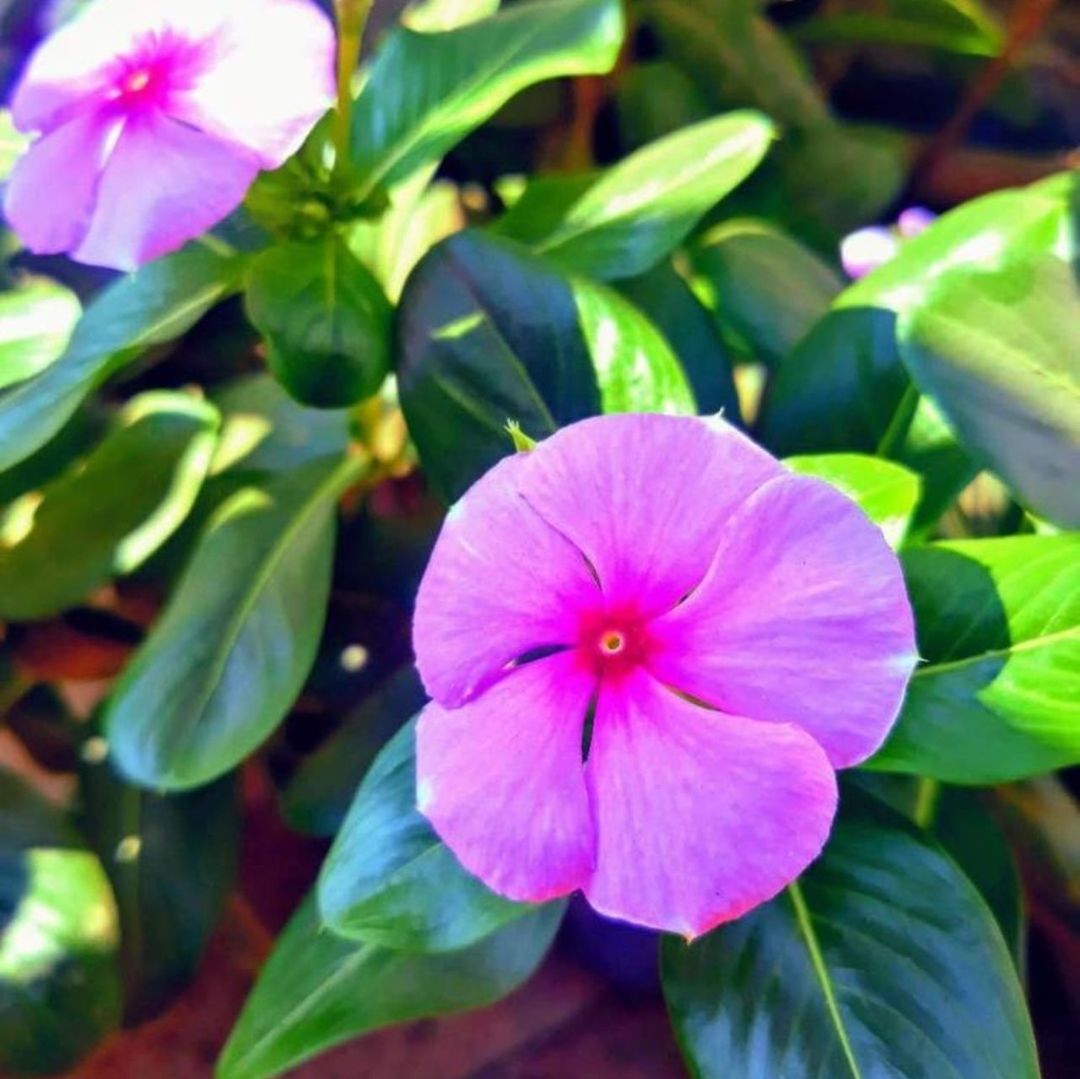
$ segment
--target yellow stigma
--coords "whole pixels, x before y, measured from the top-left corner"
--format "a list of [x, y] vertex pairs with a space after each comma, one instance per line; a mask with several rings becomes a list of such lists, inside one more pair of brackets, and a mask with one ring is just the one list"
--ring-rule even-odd
[[625, 646], [625, 640], [622, 634], [616, 631], [607, 631], [600, 637], [600, 647], [603, 652], [608, 655], [615, 655], [621, 652]]

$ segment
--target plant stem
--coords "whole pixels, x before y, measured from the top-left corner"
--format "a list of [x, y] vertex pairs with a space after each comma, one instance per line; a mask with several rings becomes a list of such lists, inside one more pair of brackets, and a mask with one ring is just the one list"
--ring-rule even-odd
[[335, 171], [339, 173], [347, 160], [350, 134], [350, 119], [353, 100], [352, 91], [352, 78], [359, 62], [364, 28], [374, 0], [336, 0], [338, 32], [337, 79], [337, 107], [334, 131]]
[[919, 782], [913, 813], [915, 823], [922, 829], [928, 829], [933, 823], [940, 794], [940, 782], [928, 777], [922, 777]]

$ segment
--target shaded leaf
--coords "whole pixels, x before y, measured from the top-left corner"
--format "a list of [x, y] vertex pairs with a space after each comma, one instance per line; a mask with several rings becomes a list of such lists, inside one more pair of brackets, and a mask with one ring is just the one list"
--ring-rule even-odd
[[135, 783], [166, 791], [199, 786], [229, 771], [268, 736], [290, 709], [313, 663], [325, 617], [334, 542], [336, 500], [357, 475], [357, 465], [335, 459], [318, 461], [275, 478], [263, 488], [247, 486], [228, 499], [210, 521], [165, 611], [115, 687], [105, 715], [106, 736], [119, 771]]
[[514, 419], [530, 437], [540, 438], [564, 424], [604, 411], [693, 412], [693, 398], [677, 360], [655, 327], [619, 294], [584, 279], [565, 276], [508, 240], [468, 230], [440, 243], [416, 268], [403, 294], [398, 321], [398, 379], [403, 408], [427, 475], [442, 496], [452, 501], [512, 447], [504, 425]]
[[892, 1076], [912, 1079], [949, 1074], [957, 1079], [1036, 1079], [1039, 1073], [1034, 1042], [1015, 970], [994, 920], [976, 890], [950, 859], [889, 810], [852, 799], [821, 857], [787, 893], [690, 945], [668, 937], [661, 948], [664, 989], [679, 1041], [695, 1073], [704, 1077], [782, 1076], [786, 1079], [821, 1076]]
[[60, 430], [92, 390], [150, 346], [178, 338], [212, 306], [239, 287], [242, 259], [223, 257], [202, 247], [194, 246], [151, 263], [108, 288], [88, 308], [77, 325], [63, 354], [38, 374], [0, 393], [0, 471], [6, 470], [41, 447]]
[[217, 1065], [217, 1079], [268, 1079], [342, 1041], [390, 1024], [485, 1006], [508, 994], [531, 975], [546, 954], [559, 923], [564, 904], [549, 904], [514, 922], [470, 948], [439, 955], [408, 954], [345, 940], [321, 927], [313, 894], [305, 901], [286, 928], [261, 973]]
[[58, 1073], [73, 1067], [101, 1038], [118, 1024], [121, 1010], [121, 989], [116, 963], [118, 939], [117, 913], [109, 883], [96, 856], [84, 848], [57, 810], [10, 773], [0, 772], [0, 1070], [9, 1075]]
[[162, 391], [143, 394], [131, 400], [119, 413], [114, 428], [84, 461], [38, 492], [31, 492], [11, 505], [0, 519], [0, 617], [16, 620], [39, 619], [62, 612], [113, 577], [131, 573], [146, 561], [185, 520], [209, 468], [220, 420], [215, 408], [186, 394]]

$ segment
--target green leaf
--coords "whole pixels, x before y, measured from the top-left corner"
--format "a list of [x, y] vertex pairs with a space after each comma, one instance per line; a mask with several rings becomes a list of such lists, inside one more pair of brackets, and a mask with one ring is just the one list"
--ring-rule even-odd
[[550, 946], [562, 915], [563, 903], [547, 904], [465, 950], [435, 956], [401, 953], [340, 938], [321, 927], [313, 894], [304, 902], [279, 939], [250, 996], [217, 1065], [217, 1079], [269, 1079], [336, 1044], [389, 1024], [485, 1006], [508, 994], [532, 974]]
[[775, 133], [772, 123], [760, 113], [743, 111], [709, 119], [672, 133], [639, 150], [605, 172], [569, 210], [554, 232], [538, 245], [539, 251], [572, 271], [603, 279], [627, 277], [643, 273], [679, 245], [704, 214], [752, 172], [763, 158]]
[[681, 364], [699, 408], [704, 415], [722, 412], [731, 422], [740, 423], [740, 410], [733, 377], [732, 360], [711, 314], [698, 299], [695, 293], [670, 261], [664, 261], [642, 276], [622, 280], [618, 284], [619, 291], [650, 319], [665, 337]]
[[17, 621], [52, 616], [75, 604], [111, 578], [131, 573], [162, 545], [185, 519], [205, 478], [215, 446], [220, 417], [214, 407], [178, 392], [149, 392], [133, 399], [120, 411], [113, 429], [85, 460], [38, 492], [31, 492], [12, 504], [0, 518], [0, 617]]
[[611, 69], [622, 41], [624, 27], [619, 0], [532, 0], [493, 16], [443, 33], [419, 33], [401, 26], [390, 33], [381, 46], [352, 113], [352, 165], [368, 192], [377, 186], [390, 187], [423, 166], [436, 161], [465, 136], [489, 118], [518, 91], [534, 83], [559, 76], [601, 74]]
[[667, 937], [661, 948], [664, 991], [679, 1040], [695, 1074], [703, 1077], [766, 1076], [786, 1079], [953, 1076], [958, 1079], [1038, 1079], [1035, 1046], [1016, 973], [998, 929], [977, 891], [950, 859], [889, 810], [869, 804], [841, 815], [823, 855], [796, 884], [769, 904], [691, 944]]
[[679, 129], [708, 118], [712, 112], [702, 94], [681, 68], [667, 61], [636, 62], [620, 74], [615, 98], [621, 145], [636, 149]]
[[[360, 783], [387, 742], [423, 705], [427, 698], [414, 667], [410, 664], [391, 676], [345, 716], [339, 728], [317, 749], [302, 760], [282, 792], [280, 800], [282, 813], [291, 828], [313, 835], [332, 836], [339, 830], [354, 799]], [[385, 572], [385, 562], [378, 564]]]
[[30, 145], [31, 137], [16, 129], [12, 120], [10, 109], [0, 109], [0, 180], [7, 180], [14, 166]]
[[498, 182], [499, 194], [511, 204], [509, 210], [487, 227], [487, 231], [529, 246], [538, 244], [556, 229], [574, 204], [596, 183], [602, 173], [593, 170], [586, 172], [532, 176], [527, 181], [514, 178], [504, 178]]
[[120, 1020], [121, 990], [116, 964], [118, 937], [117, 913], [109, 883], [96, 856], [82, 846], [59, 812], [9, 773], [0, 772], [0, 1071], [7, 1075], [59, 1073], [72, 1068]]
[[881, 528], [890, 544], [895, 550], [903, 541], [920, 496], [920, 478], [905, 468], [892, 462], [857, 454], [830, 454], [790, 457], [783, 462], [796, 473], [816, 476], [827, 481], [857, 503], [871, 520]]
[[403, 13], [402, 20], [409, 28], [421, 32], [437, 32], [451, 30], [494, 14], [498, 9], [500, 0], [421, 0], [413, 4]]
[[993, 17], [971, 0], [889, 0], [883, 11], [851, 11], [817, 16], [798, 25], [794, 31], [795, 38], [803, 44], [852, 44], [881, 43], [892, 47], [903, 45], [936, 48], [964, 55], [994, 57], [1001, 51], [1003, 36]]
[[250, 320], [267, 340], [269, 365], [276, 378], [301, 404], [322, 408], [343, 408], [377, 392], [389, 367], [389, 329], [391, 309], [381, 286], [367, 269], [336, 236], [319, 241], [286, 243], [270, 248], [252, 259], [246, 282], [246, 303]]
[[344, 453], [349, 441], [348, 411], [306, 408], [290, 397], [270, 375], [256, 374], [241, 377], [213, 388], [211, 399], [223, 415], [223, 424], [212, 468], [215, 474], [228, 470], [275, 473], [301, 465], [322, 457]]
[[32, 377], [0, 394], [0, 472], [12, 466], [40, 447], [56, 434], [88, 395], [109, 376], [136, 358], [145, 348], [180, 337], [211, 307], [239, 287], [242, 259], [223, 257], [202, 247], [190, 247], [178, 253], [156, 261], [112, 285], [90, 305], [76, 327], [67, 348], [57, 360]]
[[993, 784], [1023, 777], [1080, 762], [1080, 717], [1075, 706], [1080, 693], [1080, 535], [1060, 534], [949, 542], [913, 549], [902, 556], [915, 615], [920, 654], [926, 662], [915, 671], [901, 715], [887, 743], [868, 765], [886, 771], [912, 772], [960, 784]]
[[459, 496], [476, 478], [512, 448], [504, 425], [514, 419], [530, 437], [541, 438], [567, 423], [605, 411], [693, 412], [693, 398], [677, 360], [655, 326], [618, 294], [585, 279], [566, 276], [508, 240], [468, 230], [440, 243], [419, 265], [406, 286], [399, 311], [398, 379], [402, 405], [427, 475], [439, 493], [450, 501]]
[[53, 362], [62, 352], [81, 313], [81, 306], [76, 296], [67, 288], [46, 279], [39, 279], [13, 291], [0, 294], [0, 389], [33, 376]]
[[843, 286], [838, 274], [799, 242], [761, 221], [739, 220], [722, 224], [705, 235], [691, 250], [694, 273], [702, 279], [716, 318], [730, 339], [742, 343], [755, 359], [770, 365], [780, 364], [826, 311]]
[[452, 951], [469, 945], [535, 908], [496, 896], [461, 866], [416, 807], [415, 720], [406, 725], [381, 752], [360, 787], [321, 872], [318, 889], [320, 913], [330, 929], [339, 934], [397, 950], [428, 952]]
[[921, 390], [933, 396], [974, 458], [1003, 477], [1022, 500], [1041, 516], [1070, 529], [1080, 527], [1080, 293], [1071, 265], [1050, 256], [1035, 260], [1020, 256], [990, 273], [957, 269], [942, 276], [928, 297], [900, 321], [901, 355]]
[[115, 688], [105, 715], [106, 736], [119, 772], [136, 783], [161, 790], [177, 790], [202, 785], [232, 769], [270, 734], [292, 705], [314, 661], [323, 626], [330, 582], [337, 498], [356, 476], [355, 462], [319, 461], [277, 477], [264, 487], [246, 487], [227, 500], [209, 523], [169, 604]]
[[193, 977], [232, 888], [239, 836], [236, 782], [230, 776], [200, 790], [182, 795], [158, 795], [135, 788], [119, 778], [108, 759], [108, 744], [95, 734], [84, 741], [80, 764], [81, 824], [110, 877], [119, 911], [121, 931], [120, 957], [125, 987], [125, 1015], [128, 1022], [141, 1022], [162, 1009]]

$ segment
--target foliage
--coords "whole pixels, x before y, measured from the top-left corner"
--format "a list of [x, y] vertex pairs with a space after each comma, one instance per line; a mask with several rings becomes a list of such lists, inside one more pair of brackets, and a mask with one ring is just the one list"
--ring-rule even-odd
[[[836, 257], [843, 233], [884, 218], [911, 177], [904, 136], [843, 120], [818, 81], [805, 51], [897, 41], [960, 65], [1001, 50], [1003, 29], [969, 0], [888, 0], [869, 9], [833, 5], [787, 32], [749, 0], [426, 0], [379, 37], [344, 96], [343, 124], [320, 123], [293, 160], [257, 181], [244, 208], [202, 239], [127, 276], [88, 282], [60, 260], [27, 259], [7, 233], [0, 317], [0, 717], [29, 750], [76, 771], [78, 796], [66, 814], [0, 773], [0, 1070], [34, 1074], [67, 1070], [116, 1025], [159, 1012], [192, 977], [233, 886], [239, 826], [236, 769], [269, 763], [287, 823], [334, 839], [318, 881], [276, 943], [218, 1064], [222, 1079], [275, 1076], [333, 1044], [395, 1022], [485, 1005], [509, 993], [542, 962], [564, 906], [510, 903], [467, 874], [415, 806], [414, 715], [423, 702], [406, 642], [416, 584], [446, 508], [499, 459], [581, 418], [613, 412], [723, 413], [795, 471], [821, 477], [855, 499], [901, 556], [922, 658], [890, 739], [844, 789], [841, 816], [824, 854], [790, 891], [698, 941], [660, 941], [664, 992], [687, 1065], [696, 1075], [1036, 1077], [1039, 1070], [1017, 962], [1026, 919], [1010, 851], [970, 788], [1029, 780], [1080, 762], [1080, 540], [1080, 363], [1077, 178], [1066, 173], [962, 201], [862, 280], [848, 281]], [[70, 718], [45, 687], [61, 680], [27, 660], [24, 641], [75, 613], [119, 621], [129, 654], [89, 727]], [[999, 478], [1000, 504], [976, 521], [968, 483], [985, 471]], [[4, 123], [3, 172], [21, 148]], [[151, 597], [152, 615], [132, 617], [131, 597]], [[298, 750], [293, 728], [317, 715]]]

